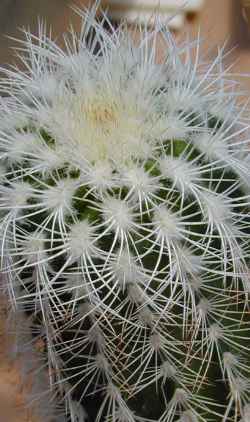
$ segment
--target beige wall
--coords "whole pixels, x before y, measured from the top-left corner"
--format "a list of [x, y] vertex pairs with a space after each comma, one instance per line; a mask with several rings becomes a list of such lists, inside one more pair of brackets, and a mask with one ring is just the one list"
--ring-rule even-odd
[[200, 25], [202, 35], [204, 38], [204, 44], [203, 49], [206, 51], [211, 48], [210, 57], [212, 58], [218, 45], [221, 46], [227, 39], [227, 50], [233, 49], [232, 53], [227, 58], [225, 61], [229, 63], [235, 62], [233, 69], [236, 73], [249, 73], [249, 77], [240, 78], [248, 90], [250, 91], [250, 36], [247, 24], [244, 20], [240, 3], [240, 0], [206, 0], [206, 5], [199, 17], [195, 22], [189, 24], [188, 27], [194, 35]]

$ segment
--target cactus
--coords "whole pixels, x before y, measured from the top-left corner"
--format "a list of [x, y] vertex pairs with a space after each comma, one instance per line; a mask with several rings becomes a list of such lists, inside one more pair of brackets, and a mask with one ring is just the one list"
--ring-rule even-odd
[[[83, 17], [80, 35], [70, 30], [62, 50], [47, 33], [45, 25], [41, 23], [37, 37], [25, 31], [26, 39], [18, 50], [24, 68], [2, 68], [0, 135], [1, 167], [1, 265], [4, 288], [15, 311], [25, 314], [30, 328], [32, 335], [30, 343], [40, 341], [39, 358], [49, 377], [51, 394], [62, 419], [62, 402], [65, 406], [65, 417], [72, 422], [92, 421], [101, 422], [160, 422], [249, 421], [250, 394], [249, 313], [249, 254], [250, 192], [247, 106], [238, 104], [239, 89], [223, 67], [224, 49], [219, 50], [213, 63], [206, 63], [199, 54], [200, 40], [177, 45], [168, 30], [157, 25], [150, 33], [138, 26], [139, 40], [134, 41], [132, 32], [123, 24], [114, 29], [105, 14], [97, 21], [95, 8], [77, 12]], [[164, 53], [161, 63], [157, 62], [157, 42], [162, 42]]]

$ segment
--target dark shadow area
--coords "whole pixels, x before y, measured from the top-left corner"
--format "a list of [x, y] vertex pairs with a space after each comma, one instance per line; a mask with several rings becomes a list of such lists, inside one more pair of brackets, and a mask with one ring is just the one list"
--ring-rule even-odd
[[246, 21], [243, 17], [243, 11], [240, 0], [234, 0], [232, 3], [232, 7], [231, 22], [232, 32], [233, 44], [237, 46], [238, 48], [243, 49], [250, 49], [250, 24], [249, 27]]

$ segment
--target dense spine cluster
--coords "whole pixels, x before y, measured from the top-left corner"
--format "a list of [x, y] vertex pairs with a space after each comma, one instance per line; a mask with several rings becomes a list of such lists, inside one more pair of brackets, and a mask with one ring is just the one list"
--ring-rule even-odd
[[[140, 40], [136, 43], [124, 25], [115, 30], [106, 18], [95, 21], [95, 9], [82, 13], [82, 29], [80, 35], [72, 31], [65, 39], [65, 48], [61, 49], [47, 36], [44, 26], [40, 24], [38, 37], [27, 32], [21, 55], [25, 70], [4, 69], [0, 85], [3, 96], [0, 106], [0, 164], [1, 264], [5, 288], [16, 311], [27, 314], [34, 344], [40, 344], [41, 362], [48, 372], [54, 399], [65, 401], [66, 414], [70, 421], [121, 422], [162, 422], [249, 421], [250, 403], [249, 263], [250, 192], [248, 131], [249, 125], [244, 108], [237, 107], [237, 85], [228, 79], [222, 65], [222, 51], [211, 65], [199, 60], [199, 42], [177, 47], [168, 30], [159, 28], [149, 34], [139, 27]], [[161, 64], [156, 62], [156, 39], [165, 45], [165, 54]]]

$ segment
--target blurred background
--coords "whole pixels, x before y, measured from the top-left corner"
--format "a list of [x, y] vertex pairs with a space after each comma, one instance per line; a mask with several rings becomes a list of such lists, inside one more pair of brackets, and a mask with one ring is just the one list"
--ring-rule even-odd
[[[249, 0], [204, 0], [204, 4], [201, 10], [196, 14], [192, 13], [188, 15], [183, 26], [174, 34], [178, 42], [188, 31], [194, 39], [200, 27], [203, 40], [202, 50], [209, 55], [212, 60], [216, 53], [217, 47], [223, 45], [227, 40], [227, 50], [232, 50], [230, 54], [226, 57], [226, 61], [235, 63], [233, 70], [246, 88], [246, 92], [250, 92], [250, 55], [250, 26], [247, 22], [247, 15], [250, 19], [250, 6], [243, 19], [243, 3], [249, 4]], [[72, 22], [77, 29], [81, 21], [72, 11], [71, 4], [82, 7], [94, 2], [89, 0], [0, 0], [0, 66], [11, 63], [15, 60], [13, 47], [18, 44], [11, 38], [21, 38], [20, 28], [29, 28], [32, 32], [36, 32], [38, 17], [46, 20], [48, 26], [53, 25], [53, 36], [60, 43], [62, 39], [62, 34]], [[38, 422], [25, 408], [23, 390], [20, 385], [20, 376], [18, 363], [13, 364], [8, 358], [5, 348], [5, 337], [3, 328], [4, 314], [1, 310], [5, 308], [0, 303], [0, 422]], [[240, 78], [239, 73], [244, 73]]]
[[[191, 36], [195, 37], [200, 26], [204, 40], [203, 49], [208, 50], [212, 58], [217, 46], [222, 44], [227, 40], [228, 51], [231, 47], [235, 48], [227, 60], [235, 62], [234, 68], [235, 72], [248, 73], [250, 70], [250, 39], [248, 25], [243, 16], [242, 4], [250, 3], [246, 0], [204, 0], [204, 5], [198, 13], [189, 15], [184, 25], [176, 34], [177, 39], [182, 37], [184, 32], [191, 32]], [[47, 21], [48, 25], [53, 25], [53, 34], [60, 42], [62, 32], [66, 30], [71, 22], [77, 27], [79, 27], [79, 20], [73, 12], [71, 8], [72, 4], [79, 6], [86, 6], [94, 2], [91, 0], [0, 0], [0, 65], [10, 63], [13, 59], [13, 50], [11, 49], [15, 44], [13, 40], [7, 38], [6, 35], [19, 38], [21, 35], [19, 29], [23, 27], [29, 28], [35, 32], [37, 25], [37, 17], [43, 18]], [[250, 89], [250, 78], [245, 78], [244, 82], [248, 89]], [[112, 3], [118, 3], [122, 0], [110, 0]], [[102, 0], [104, 5], [108, 4], [108, 0]], [[151, 4], [152, 0], [146, 0]], [[181, 0], [175, 0], [180, 3]]]

